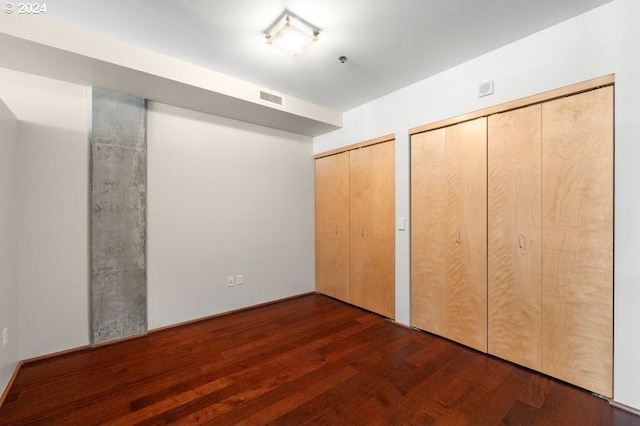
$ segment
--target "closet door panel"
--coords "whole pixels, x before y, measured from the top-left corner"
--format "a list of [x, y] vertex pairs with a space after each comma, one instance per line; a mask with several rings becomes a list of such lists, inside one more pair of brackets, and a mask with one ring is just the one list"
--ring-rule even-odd
[[487, 343], [486, 316], [486, 118], [470, 121], [412, 136], [412, 324], [417, 327], [448, 338], [485, 352]]
[[413, 135], [411, 139], [411, 325], [441, 335], [445, 333], [446, 282], [445, 243], [446, 235], [445, 226], [445, 128]]
[[445, 178], [446, 182], [445, 199], [445, 231], [446, 282], [445, 319], [446, 337], [482, 351], [487, 351], [487, 212], [486, 186], [487, 172], [486, 117], [446, 127], [445, 160]]
[[390, 318], [395, 318], [395, 141], [391, 141], [371, 146], [372, 168], [372, 192], [371, 196], [372, 206], [371, 231], [372, 261], [373, 267], [371, 280], [367, 295], [369, 299], [367, 303], [368, 309]]
[[372, 150], [365, 147], [348, 152], [350, 156], [350, 292], [350, 303], [366, 308], [368, 297], [368, 288], [372, 278], [372, 232]]
[[543, 259], [543, 372], [609, 397], [612, 395], [613, 267], [613, 86], [543, 103]]
[[541, 208], [541, 105], [532, 106], [495, 115], [488, 117], [488, 351], [497, 356], [539, 371], [542, 367], [541, 326], [542, 283]]
[[349, 301], [349, 154], [345, 152], [315, 160], [316, 226], [316, 291], [345, 301]]
[[445, 334], [446, 304], [446, 262], [444, 248], [446, 236], [445, 227], [445, 128], [411, 135], [411, 325], [441, 335]]

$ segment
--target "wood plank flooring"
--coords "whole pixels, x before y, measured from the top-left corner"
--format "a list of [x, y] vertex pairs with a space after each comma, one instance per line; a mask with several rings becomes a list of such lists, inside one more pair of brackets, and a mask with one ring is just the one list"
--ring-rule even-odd
[[26, 364], [21, 369], [0, 410], [0, 424], [111, 425], [212, 424], [351, 425], [355, 424], [558, 425], [640, 425], [640, 418], [617, 408], [583, 390], [426, 333], [401, 327], [379, 316], [321, 295], [309, 295], [153, 333], [144, 337]]

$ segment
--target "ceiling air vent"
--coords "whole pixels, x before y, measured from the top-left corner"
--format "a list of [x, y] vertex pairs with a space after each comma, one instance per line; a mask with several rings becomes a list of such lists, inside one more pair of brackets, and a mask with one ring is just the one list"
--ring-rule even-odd
[[284, 97], [279, 95], [260, 90], [259, 95], [260, 100], [268, 104], [273, 106], [284, 107]]

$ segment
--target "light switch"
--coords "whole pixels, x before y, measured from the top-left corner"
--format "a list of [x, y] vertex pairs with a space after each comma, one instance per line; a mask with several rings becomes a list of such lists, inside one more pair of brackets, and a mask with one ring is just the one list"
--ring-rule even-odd
[[406, 218], [404, 217], [400, 217], [399, 216], [397, 229], [403, 231], [406, 229]]

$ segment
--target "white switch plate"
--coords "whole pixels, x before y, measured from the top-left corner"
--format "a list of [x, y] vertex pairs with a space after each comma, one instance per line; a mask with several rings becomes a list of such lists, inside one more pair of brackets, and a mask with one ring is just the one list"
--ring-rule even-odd
[[2, 341], [3, 349], [8, 343], [8, 327], [4, 327], [2, 333]]
[[228, 276], [227, 281], [227, 286], [229, 287], [234, 286], [234, 277], [232, 276]]
[[404, 217], [399, 217], [398, 222], [397, 229], [402, 231], [406, 230], [406, 218]]
[[243, 275], [237, 275], [236, 280], [236, 284], [239, 285], [243, 285]]

